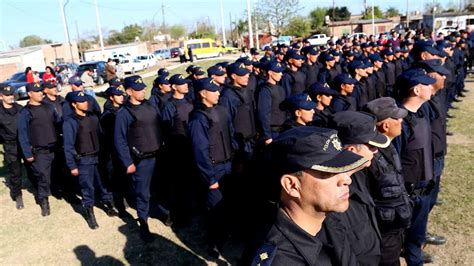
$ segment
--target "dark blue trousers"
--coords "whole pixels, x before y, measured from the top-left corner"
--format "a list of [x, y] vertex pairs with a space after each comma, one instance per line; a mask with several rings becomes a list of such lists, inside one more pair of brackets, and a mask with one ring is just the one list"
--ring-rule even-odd
[[40, 151], [34, 154], [34, 160], [32, 163], [28, 163], [29, 177], [34, 186], [37, 190], [37, 199], [41, 201], [41, 200], [46, 198], [51, 195], [50, 184], [51, 186], [51, 169], [52, 163], [54, 159], [54, 153], [45, 151]]
[[405, 244], [404, 242], [405, 259], [408, 266], [423, 265], [422, 252], [422, 246], [426, 238], [427, 224], [430, 207], [430, 195], [421, 195], [415, 197], [414, 201], [414, 205], [412, 214], [411, 227], [405, 230]]
[[441, 176], [443, 172], [444, 168], [444, 163], [445, 159], [443, 155], [443, 157], [439, 157], [434, 159], [434, 165], [433, 163], [434, 169], [434, 177], [433, 181], [435, 182], [434, 185], [433, 189], [430, 194], [430, 212], [437, 200], [440, 189], [440, 186]]
[[82, 197], [82, 203], [84, 207], [88, 208], [94, 206], [95, 202], [95, 198], [96, 190], [98, 191], [102, 202], [112, 202], [113, 198], [112, 193], [106, 190], [103, 185], [99, 172], [98, 167], [98, 161], [97, 157], [93, 156], [91, 157], [87, 157], [81, 158], [78, 165], [79, 175], [79, 183], [81, 191]]
[[141, 159], [136, 165], [136, 172], [131, 175], [133, 187], [136, 203], [137, 214], [140, 219], [147, 220], [149, 216], [150, 198], [150, 187], [153, 174], [155, 166], [156, 158]]

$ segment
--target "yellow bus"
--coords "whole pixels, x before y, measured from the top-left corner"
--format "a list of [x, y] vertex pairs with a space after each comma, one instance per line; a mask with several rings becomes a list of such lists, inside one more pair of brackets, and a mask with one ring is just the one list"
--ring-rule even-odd
[[199, 59], [203, 58], [223, 56], [224, 52], [224, 49], [219, 45], [215, 42], [215, 40], [208, 38], [204, 38], [206, 39], [194, 39], [185, 41], [183, 44], [185, 51], [185, 52], [188, 57], [188, 49], [191, 48], [194, 59]]

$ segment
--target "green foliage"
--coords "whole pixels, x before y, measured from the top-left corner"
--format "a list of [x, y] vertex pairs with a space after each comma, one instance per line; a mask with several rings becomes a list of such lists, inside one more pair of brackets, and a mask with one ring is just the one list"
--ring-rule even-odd
[[310, 19], [301, 16], [297, 16], [297, 17], [292, 18], [289, 22], [288, 26], [283, 30], [283, 34], [286, 35], [300, 37], [308, 36], [311, 30], [311, 24]]
[[215, 39], [216, 37], [216, 35], [214, 27], [205, 23], [198, 23], [197, 25], [197, 29], [189, 34], [189, 38], [196, 39], [204, 38], [208, 38]]
[[327, 9], [326, 15], [330, 17], [331, 21], [342, 21], [349, 20], [351, 15], [351, 14], [346, 6], [342, 6], [344, 7], [339, 7], [331, 8]]
[[395, 17], [400, 15], [400, 13], [398, 9], [394, 7], [389, 7], [386, 11], [386, 17]]
[[112, 45], [117, 44], [121, 44], [130, 43], [135, 41], [136, 37], [141, 38], [144, 31], [142, 27], [137, 24], [130, 24], [132, 25], [125, 26], [122, 30], [121, 32], [113, 31], [109, 32], [111, 33], [107, 41], [107, 43]]
[[178, 24], [171, 26], [169, 29], [169, 33], [171, 38], [174, 39], [178, 39], [185, 36], [186, 34], [186, 29], [183, 25]]
[[299, 5], [299, 0], [263, 0], [259, 1], [258, 10], [260, 20], [266, 21], [270, 21], [273, 25], [277, 34], [281, 33], [282, 29], [288, 25], [290, 21], [298, 12], [301, 9]]
[[26, 36], [20, 41], [19, 46], [22, 47], [26, 47], [43, 44], [49, 43], [53, 43], [52, 42], [51, 40], [44, 39], [36, 35], [29, 35], [27, 36]]
[[[374, 6], [374, 18], [376, 19], [380, 19], [385, 17], [382, 11], [378, 6]], [[363, 14], [362, 20], [363, 19], [372, 19], [372, 6], [368, 7], [367, 8]]]
[[326, 31], [325, 22], [325, 17], [327, 12], [327, 8], [320, 8], [318, 7], [310, 12], [309, 17], [311, 25], [311, 29], [314, 31], [319, 32], [324, 32]]

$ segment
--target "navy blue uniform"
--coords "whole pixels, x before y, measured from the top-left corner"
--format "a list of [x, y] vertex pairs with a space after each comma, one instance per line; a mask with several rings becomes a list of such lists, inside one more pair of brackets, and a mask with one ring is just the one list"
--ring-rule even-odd
[[280, 109], [280, 104], [284, 101], [286, 97], [286, 93], [283, 87], [267, 83], [259, 88], [258, 102], [257, 104], [258, 116], [262, 132], [260, 137], [264, 140], [276, 138], [281, 131], [284, 123], [287, 118], [287, 112]]
[[71, 170], [78, 169], [79, 173], [79, 183], [81, 190], [83, 206], [87, 208], [93, 207], [95, 203], [95, 196], [96, 190], [100, 194], [102, 202], [112, 202], [112, 194], [105, 189], [102, 183], [98, 168], [98, 155], [100, 147], [99, 134], [100, 128], [97, 116], [90, 114], [83, 116], [76, 115], [64, 121], [63, 126], [64, 149], [67, 167]]
[[7, 109], [1, 102], [0, 104], [0, 141], [3, 145], [5, 162], [9, 172], [9, 178], [7, 184], [10, 190], [10, 195], [13, 200], [22, 195], [21, 189], [22, 185], [21, 176], [21, 157], [19, 153], [19, 149], [17, 139], [17, 122], [18, 116], [22, 108], [19, 104], [13, 103], [12, 107]]
[[47, 198], [51, 193], [50, 187], [51, 177], [51, 167], [54, 157], [54, 149], [57, 139], [56, 130], [56, 126], [61, 120], [51, 105], [47, 104], [41, 104], [37, 106], [27, 104], [21, 111], [18, 117], [18, 134], [19, 142], [24, 158], [29, 158], [34, 157], [34, 162], [27, 163], [29, 176], [34, 186], [38, 188], [37, 197], [40, 201]]
[[166, 103], [170, 98], [172, 94], [170, 93], [172, 92], [164, 93], [158, 88], [154, 88], [156, 87], [152, 88], [151, 93], [149, 100], [149, 103], [159, 110], [161, 113], [161, 111]]
[[285, 71], [280, 82], [282, 86], [286, 91], [286, 95], [290, 96], [294, 94], [301, 93], [307, 88], [306, 79], [306, 74], [300, 69], [296, 71], [294, 71], [290, 69], [286, 70], [288, 71]]
[[[88, 97], [88, 101], [87, 99], [89, 105], [88, 112], [92, 113], [98, 117], [100, 117], [101, 113], [101, 109], [97, 101], [94, 97], [87, 94], [85, 95]], [[68, 119], [74, 115], [74, 110], [69, 101], [67, 101], [67, 97], [66, 95], [66, 99], [63, 104], [62, 111], [62, 117], [63, 121]]]
[[130, 175], [133, 182], [133, 188], [136, 201], [138, 217], [146, 221], [149, 216], [150, 186], [152, 177], [155, 167], [155, 160], [156, 153], [161, 145], [160, 119], [157, 110], [150, 104], [146, 100], [138, 105], [134, 105], [128, 102], [117, 112], [114, 136], [114, 141], [118, 156], [125, 169], [134, 164], [136, 168], [135, 172]]

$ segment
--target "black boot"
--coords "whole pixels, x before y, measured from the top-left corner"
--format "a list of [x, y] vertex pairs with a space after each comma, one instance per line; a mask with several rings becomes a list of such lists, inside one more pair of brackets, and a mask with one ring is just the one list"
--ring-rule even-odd
[[48, 198], [46, 198], [48, 197], [44, 198], [40, 200], [41, 214], [43, 216], [49, 216], [50, 214], [50, 208]]
[[119, 214], [117, 210], [114, 206], [112, 202], [105, 202], [104, 205], [105, 211], [107, 215], [111, 217], [115, 216], [119, 216], [117, 215]]
[[87, 207], [86, 210], [86, 220], [88, 224], [89, 228], [93, 230], [98, 228], [100, 226], [97, 223], [93, 209], [93, 207]]
[[18, 195], [15, 199], [16, 204], [16, 208], [19, 210], [24, 208], [24, 204], [23, 202], [22, 195]]
[[153, 236], [149, 230], [149, 227], [147, 221], [143, 220], [145, 219], [138, 218], [138, 222], [140, 227], [140, 236], [143, 241], [147, 243], [149, 243], [153, 241], [154, 240]]

